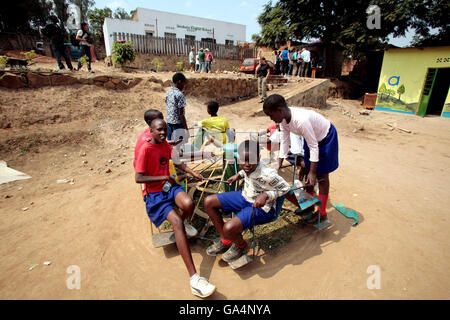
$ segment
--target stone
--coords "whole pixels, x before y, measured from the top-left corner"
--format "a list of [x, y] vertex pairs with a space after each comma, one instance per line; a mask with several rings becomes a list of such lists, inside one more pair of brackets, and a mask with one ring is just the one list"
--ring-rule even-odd
[[22, 77], [19, 75], [11, 73], [4, 73], [0, 78], [0, 87], [5, 87], [11, 89], [17, 89], [21, 88], [26, 87], [26, 78]]
[[115, 89], [116, 85], [111, 81], [107, 81], [109, 82], [104, 83], [104, 87], [108, 88], [109, 89]]
[[76, 78], [73, 77], [69, 75], [64, 75], [56, 74], [50, 76], [50, 84], [53, 86], [67, 85], [71, 85], [76, 84], [81, 82]]
[[109, 77], [107, 76], [96, 76], [92, 78], [94, 81], [95, 82], [105, 82], [109, 81]]
[[117, 84], [121, 82], [121, 79], [117, 78], [112, 78], [111, 81], [112, 82], [115, 84]]
[[28, 73], [27, 77], [28, 79], [28, 86], [31, 88], [37, 88], [45, 86], [49, 86], [51, 85], [50, 76], [45, 76], [40, 74], [34, 73]]
[[109, 168], [104, 172], [106, 173], [110, 173], [113, 171]]

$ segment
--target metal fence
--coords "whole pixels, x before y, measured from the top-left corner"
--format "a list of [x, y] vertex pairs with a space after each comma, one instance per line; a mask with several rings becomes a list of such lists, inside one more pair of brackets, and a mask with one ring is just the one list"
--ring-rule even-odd
[[188, 55], [193, 47], [195, 48], [195, 52], [198, 52], [200, 48], [209, 49], [213, 54], [213, 58], [218, 58], [242, 60], [242, 59], [256, 57], [257, 51], [255, 48], [242, 47], [233, 45], [215, 44], [211, 42], [197, 41], [189, 39], [168, 38], [162, 37], [157, 37], [125, 33], [119, 33], [113, 32], [113, 41], [129, 41], [133, 43], [135, 51], [141, 53], [168, 55]]

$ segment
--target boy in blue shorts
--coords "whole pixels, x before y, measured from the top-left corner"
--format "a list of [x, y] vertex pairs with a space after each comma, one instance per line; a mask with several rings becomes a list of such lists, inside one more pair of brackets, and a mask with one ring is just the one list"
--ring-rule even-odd
[[[150, 128], [150, 132], [152, 137], [149, 143], [144, 143], [139, 150], [135, 165], [135, 182], [141, 184], [145, 184], [144, 199], [148, 215], [151, 221], [158, 227], [167, 219], [173, 227], [177, 247], [190, 275], [190, 284], [192, 293], [203, 298], [212, 294], [215, 290], [215, 286], [211, 284], [204, 278], [199, 276], [194, 265], [186, 233], [195, 236], [197, 232], [191, 225], [185, 223], [185, 219], [192, 215], [194, 208], [194, 204], [191, 198], [175, 181], [170, 175], [169, 170], [169, 161], [172, 157], [175, 165], [183, 171], [191, 175], [198, 180], [204, 179], [200, 174], [196, 173], [178, 160], [177, 153], [173, 151], [173, 147], [167, 143], [167, 126], [164, 120], [158, 118], [152, 121]], [[177, 214], [174, 208], [174, 203], [180, 209], [181, 215]]]
[[[222, 259], [227, 262], [237, 259], [247, 252], [249, 246], [242, 236], [243, 231], [253, 226], [253, 210], [254, 212], [254, 221], [255, 225], [263, 224], [273, 220], [275, 213], [275, 209], [276, 199], [289, 191], [290, 187], [288, 183], [272, 168], [260, 161], [260, 154], [258, 141], [246, 140], [239, 145], [238, 152], [241, 171], [227, 180], [230, 185], [243, 178], [245, 186], [243, 191], [228, 192], [209, 196], [205, 199], [204, 204], [205, 209], [215, 226], [220, 236], [220, 240], [208, 247], [206, 251], [208, 255], [214, 256], [223, 253]], [[225, 223], [220, 213], [219, 209], [228, 212], [232, 211], [238, 213], [233, 218]]]

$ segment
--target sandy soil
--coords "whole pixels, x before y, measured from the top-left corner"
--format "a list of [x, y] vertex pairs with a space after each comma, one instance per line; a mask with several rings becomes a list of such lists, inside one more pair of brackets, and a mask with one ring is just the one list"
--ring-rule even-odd
[[[10, 122], [9, 128], [0, 129], [0, 158], [7, 161], [9, 166], [31, 175], [33, 179], [0, 185], [0, 299], [197, 299], [190, 294], [186, 269], [174, 245], [163, 249], [154, 249], [151, 242], [149, 223], [132, 168], [133, 149], [137, 135], [146, 128], [142, 118], [145, 110], [151, 107], [165, 110], [163, 93], [141, 84], [127, 92], [116, 92], [91, 86], [12, 91], [0, 89], [0, 102], [2, 121]], [[330, 202], [343, 204], [359, 213], [360, 225], [351, 227], [353, 220], [347, 219], [329, 205], [328, 212], [333, 228], [294, 243], [236, 273], [217, 258], [207, 256], [200, 244], [192, 243], [193, 257], [199, 272], [218, 287], [211, 299], [450, 299], [450, 279], [447, 274], [450, 267], [448, 206], [450, 142], [450, 121], [437, 117], [420, 117], [375, 111], [368, 115], [359, 115], [360, 101], [342, 100], [329, 100], [328, 107], [320, 111], [334, 123], [339, 133], [340, 168], [331, 176]], [[235, 129], [265, 129], [271, 124], [269, 118], [260, 115], [261, 107], [256, 98], [223, 107], [220, 111]], [[202, 103], [188, 97], [187, 119], [190, 125], [207, 116]], [[78, 265], [81, 271], [81, 290], [70, 290], [66, 287], [67, 267]], [[367, 268], [372, 265], [381, 267], [381, 290], [367, 289]], [[56, 179], [74, 179], [74, 184], [57, 184]], [[387, 123], [412, 131], [391, 130]], [[44, 266], [43, 261], [51, 261], [51, 265]], [[31, 264], [40, 264], [30, 271]]]

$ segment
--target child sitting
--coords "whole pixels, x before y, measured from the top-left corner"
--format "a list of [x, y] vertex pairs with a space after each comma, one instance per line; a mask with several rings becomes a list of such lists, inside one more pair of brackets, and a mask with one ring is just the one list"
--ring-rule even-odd
[[[240, 179], [244, 178], [245, 186], [243, 191], [237, 191], [218, 194], [208, 196], [204, 201], [204, 207], [208, 215], [214, 224], [219, 234], [221, 239], [206, 249], [207, 254], [214, 256], [223, 253], [222, 259], [227, 262], [237, 259], [248, 251], [248, 245], [242, 236], [243, 231], [253, 226], [253, 220], [255, 225], [259, 225], [269, 222], [274, 218], [276, 199], [289, 191], [290, 187], [286, 181], [277, 174], [276, 170], [266, 165], [260, 159], [259, 145], [257, 141], [248, 140], [241, 143], [238, 148], [238, 153], [241, 171], [227, 180], [229, 184], [234, 183]], [[225, 223], [219, 212], [219, 208], [227, 212], [231, 211], [238, 213], [233, 218]]]
[[[146, 204], [147, 214], [157, 228], [167, 219], [173, 227], [175, 236], [176, 244], [186, 266], [190, 277], [190, 284], [192, 293], [203, 298], [212, 294], [215, 290], [215, 286], [211, 284], [204, 278], [199, 276], [196, 271], [187, 239], [186, 232], [191, 236], [197, 235], [197, 230], [186, 222], [187, 218], [192, 215], [194, 208], [193, 201], [174, 180], [170, 175], [169, 170], [169, 161], [172, 157], [175, 164], [179, 169], [191, 175], [198, 180], [204, 179], [200, 174], [194, 172], [184, 164], [179, 161], [176, 153], [173, 152], [173, 148], [166, 142], [167, 134], [167, 126], [164, 120], [158, 118], [152, 121], [150, 131], [152, 137], [149, 143], [144, 143], [139, 150], [135, 165], [135, 182], [141, 184], [145, 184], [145, 190], [143, 190], [144, 200]], [[177, 214], [174, 208], [175, 203], [181, 211], [181, 215]]]
[[194, 146], [199, 149], [207, 139], [206, 143], [213, 142], [216, 146], [220, 147], [230, 141], [234, 140], [233, 138], [234, 134], [232, 128], [231, 130], [227, 119], [223, 117], [217, 115], [219, 108], [219, 104], [215, 101], [210, 101], [207, 105], [207, 113], [212, 117], [202, 120], [198, 124], [201, 128], [194, 141]]

